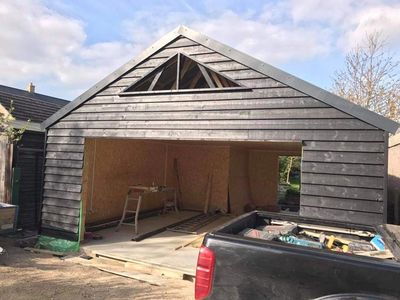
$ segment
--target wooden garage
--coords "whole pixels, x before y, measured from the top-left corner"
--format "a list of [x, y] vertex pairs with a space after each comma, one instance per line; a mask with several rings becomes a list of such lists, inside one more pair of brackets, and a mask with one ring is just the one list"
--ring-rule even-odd
[[[138, 56], [105, 78], [44, 122], [47, 138], [41, 234], [78, 240], [79, 228], [92, 223], [100, 223], [120, 217], [123, 209], [127, 186], [134, 184], [169, 186], [180, 189], [180, 209], [203, 210], [205, 199], [209, 196], [209, 210], [235, 214], [242, 213], [246, 204], [276, 209], [278, 159], [279, 155], [298, 155], [302, 157], [301, 176], [300, 215], [366, 224], [382, 223], [386, 220], [387, 186], [387, 146], [388, 134], [398, 131], [398, 124], [205, 36], [185, 27], [180, 27], [162, 38]], [[162, 203], [156, 199], [143, 204], [143, 212], [159, 209]]]

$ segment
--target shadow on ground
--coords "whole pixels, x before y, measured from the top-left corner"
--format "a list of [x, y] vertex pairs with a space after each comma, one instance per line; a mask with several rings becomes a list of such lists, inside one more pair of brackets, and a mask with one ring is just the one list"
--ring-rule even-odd
[[0, 299], [11, 299], [15, 300], [30, 299], [71, 299], [75, 300], [84, 299], [138, 299], [142, 300], [149, 299], [193, 299], [193, 283], [181, 280], [170, 280], [162, 286], [155, 286], [134, 280], [106, 273], [90, 267], [83, 266], [45, 254], [34, 254], [13, 246], [13, 242], [0, 237], [0, 246], [6, 249], [7, 253], [0, 256]]

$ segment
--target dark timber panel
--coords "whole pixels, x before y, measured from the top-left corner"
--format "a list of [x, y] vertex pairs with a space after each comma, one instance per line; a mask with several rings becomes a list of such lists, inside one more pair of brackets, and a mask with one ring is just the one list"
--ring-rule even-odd
[[18, 228], [23, 229], [36, 230], [40, 222], [40, 218], [42, 183], [43, 173], [42, 175], [44, 156], [43, 148], [45, 141], [44, 134], [41, 132], [33, 132], [28, 130], [24, 132], [21, 140], [15, 145], [13, 155], [13, 167], [15, 171], [19, 170], [19, 184], [14, 187], [14, 195], [19, 197], [13, 198], [13, 204], [18, 205]]
[[384, 197], [384, 193], [382, 189], [359, 188], [351, 187], [335, 186], [319, 185], [304, 183], [302, 182], [301, 193], [305, 195], [324, 196], [330, 197], [345, 198], [366, 200], [375, 201], [383, 201]]
[[316, 174], [325, 174], [352, 175], [370, 176], [377, 177], [382, 176], [385, 171], [384, 165], [372, 165], [352, 163], [318, 162], [303, 162], [301, 168], [302, 172], [306, 172]]
[[70, 192], [55, 190], [48, 187], [45, 187], [44, 190], [44, 198], [55, 198], [60, 199], [61, 204], [64, 200], [69, 200], [80, 201], [81, 197], [80, 192]]
[[83, 145], [69, 144], [48, 144], [46, 148], [47, 151], [51, 151], [56, 152], [61, 151], [66, 152], [77, 152], [82, 153], [84, 148], [84, 146]]
[[74, 209], [79, 212], [80, 202], [78, 201], [65, 201], [65, 199], [58, 198], [44, 197], [43, 202], [43, 204], [49, 206], [47, 207], [52, 207], [56, 209], [63, 208], [63, 207], [70, 208]]
[[42, 211], [47, 213], [48, 214], [54, 214], [70, 216], [75, 217], [79, 217], [80, 212], [79, 211], [78, 209], [69, 208], [59, 207], [50, 206], [46, 204], [44, 204]]
[[350, 222], [354, 223], [356, 221], [356, 223], [369, 224], [378, 224], [382, 223], [382, 214], [375, 213], [363, 212], [348, 210], [332, 209], [324, 207], [315, 207], [301, 206], [300, 211], [300, 215], [311, 215], [317, 218], [326, 219], [337, 221]]
[[[68, 129], [51, 129], [48, 134], [51, 136], [77, 136], [83, 134], [87, 137], [143, 138], [154, 139], [183, 139], [202, 140], [206, 139], [215, 140], [251, 140], [255, 141], [272, 140], [291, 140], [298, 141], [304, 139], [332, 140], [331, 139], [342, 141], [349, 140], [353, 141], [362, 140], [378, 141], [383, 138], [379, 131], [371, 131], [365, 130], [361, 131], [353, 130], [338, 130], [334, 131], [326, 130], [252, 130], [245, 129], [237, 130], [173, 130], [169, 129], [157, 130], [133, 129], [122, 129], [111, 129], [107, 130], [101, 129], [80, 130]], [[340, 154], [329, 154], [328, 156], [349, 158]], [[70, 160], [65, 160], [73, 166], [80, 161]], [[61, 166], [65, 166], [62, 160], [52, 160], [57, 162]], [[360, 161], [366, 160], [359, 157], [356, 158]], [[332, 157], [327, 161], [334, 161]]]
[[[271, 119], [273, 120], [190, 120], [168, 121], [168, 123], [162, 120], [147, 121], [143, 120], [135, 121], [95, 121], [91, 122], [83, 121], [68, 121], [56, 124], [52, 129], [100, 129], [118, 127], [118, 128], [157, 129], [235, 129], [239, 128], [250, 129], [280, 130], [285, 129], [307, 129], [311, 130], [332, 129], [372, 129], [369, 125], [354, 119], [334, 119], [330, 120], [322, 119], [310, 119], [307, 123], [302, 120], [296, 120], [292, 119], [283, 121]], [[53, 147], [52, 150], [57, 151]]]
[[333, 142], [311, 141], [303, 141], [303, 149], [307, 150], [311, 150], [338, 151], [362, 152], [379, 152], [384, 153], [384, 143], [350, 142]]
[[[42, 211], [42, 219], [45, 220], [51, 221], [64, 223], [69, 224], [78, 225], [79, 223], [79, 217], [77, 217], [65, 215], [58, 213], [59, 214], [52, 213], [48, 213], [44, 211]], [[59, 215], [63, 217], [60, 219]]]
[[311, 98], [294, 98], [283, 101], [279, 99], [247, 99], [244, 103], [243, 99], [235, 100], [204, 101], [188, 102], [184, 101], [180, 102], [172, 102], [172, 101], [157, 103], [130, 103], [127, 98], [122, 98], [120, 103], [95, 103], [91, 102], [80, 108], [75, 112], [118, 112], [122, 110], [125, 111], [144, 112], [167, 111], [189, 111], [226, 110], [263, 109], [281, 109], [285, 108], [289, 109], [300, 108], [327, 108], [329, 107], [318, 101]]
[[335, 209], [348, 210], [366, 212], [383, 213], [383, 207], [381, 202], [371, 201], [364, 201], [360, 200], [356, 201], [352, 201], [349, 199], [344, 198], [324, 197], [306, 195], [302, 195], [302, 205], [306, 206], [319, 207], [323, 207]]
[[207, 55], [217, 53], [203, 46], [197, 45], [193, 46], [192, 46], [181, 48], [182, 49], [171, 48], [167, 48], [164, 50], [160, 51], [151, 57], [156, 58], [168, 58], [177, 53], [177, 50], [189, 56], [193, 56], [195, 57], [199, 55]]
[[[71, 223], [56, 222], [51, 220], [48, 220], [43, 218], [42, 221], [42, 227], [51, 229], [64, 230], [67, 232], [71, 232], [77, 234], [79, 229], [78, 228], [77, 224]], [[58, 219], [62, 220], [64, 216], [60, 215], [53, 214], [54, 218], [52, 219]], [[46, 214], [49, 215], [51, 214]]]
[[56, 190], [64, 192], [71, 192], [80, 193], [81, 191], [81, 185], [79, 184], [70, 184], [64, 183], [50, 182], [46, 181], [44, 185], [45, 189], [49, 189]]
[[281, 119], [285, 120], [290, 119], [332, 119], [337, 118], [341, 119], [345, 118], [349, 118], [349, 116], [339, 111], [332, 108], [296, 108], [290, 109], [288, 108], [279, 110], [275, 109], [231, 110], [219, 110], [215, 111], [211, 110], [200, 111], [158, 111], [156, 114], [155, 111], [140, 111], [136, 112], [128, 107], [124, 110], [121, 109], [110, 112], [103, 112], [101, 108], [98, 110], [94, 109], [89, 113], [86, 111], [83, 112], [79, 111], [65, 118], [67, 120], [108, 120], [111, 118], [122, 120], [174, 120], [211, 119], [217, 120], [244, 119]]
[[[176, 95], [176, 98], [173, 98], [169, 95], [160, 95], [156, 98], [144, 97], [118, 97], [114, 96], [102, 97], [97, 97], [90, 100], [84, 106], [111, 105], [109, 104], [120, 105], [135, 105], [138, 109], [151, 108], [159, 108], [179, 106], [180, 107], [195, 108], [199, 106], [219, 106], [220, 109], [224, 109], [242, 104], [242, 109], [247, 107], [252, 108], [257, 108], [257, 105], [272, 109], [279, 108], [318, 108], [329, 107], [329, 106], [319, 101], [309, 97], [273, 98], [267, 98], [256, 93], [250, 93], [246, 92], [239, 95], [234, 93], [226, 94], [214, 94], [210, 97], [194, 97], [194, 94], [183, 97], [185, 95]], [[199, 94], [195, 96], [200, 96]]]
[[45, 172], [45, 174], [67, 175], [74, 176], [82, 176], [83, 171], [79, 168], [71, 168], [53, 167], [46, 167]]
[[[289, 141], [303, 141], [301, 203], [300, 215], [334, 219], [347, 222], [371, 224], [382, 222], [384, 212], [386, 159], [384, 141], [384, 132], [320, 101], [253, 70], [216, 52], [185, 38], [181, 38], [171, 43], [113, 82], [96, 95], [52, 126], [48, 130], [43, 206], [43, 226], [77, 233], [80, 202], [84, 143], [84, 138], [128, 138], [182, 140]], [[145, 75], [177, 52], [181, 52], [251, 89], [247, 90], [222, 92], [174, 92], [141, 94], [126, 96], [118, 96], [121, 91]]]
[[44, 181], [49, 182], [64, 183], [77, 184], [81, 184], [81, 180], [82, 181], [80, 176], [59, 175], [47, 174], [46, 174], [44, 180]]
[[383, 189], [384, 183], [383, 177], [378, 177], [356, 176], [348, 176], [329, 174], [308, 173], [304, 173], [303, 169], [302, 179], [302, 183], [316, 184], [334, 186], [340, 186], [359, 187]]
[[333, 162], [354, 163], [377, 164], [383, 164], [385, 158], [383, 153], [372, 153], [364, 152], [366, 153], [358, 152], [345, 152], [323, 151], [303, 151], [303, 161], [324, 162]]

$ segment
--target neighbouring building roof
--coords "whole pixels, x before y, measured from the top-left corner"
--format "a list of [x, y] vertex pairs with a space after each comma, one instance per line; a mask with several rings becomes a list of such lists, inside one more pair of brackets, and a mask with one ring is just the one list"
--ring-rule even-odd
[[14, 109], [13, 114], [17, 121], [25, 122], [30, 119], [32, 123], [41, 123], [52, 115], [61, 108], [70, 102], [66, 100], [41, 94], [2, 85], [0, 85], [0, 103], [4, 108], [9, 109], [12, 100]]
[[182, 36], [198, 43], [267, 76], [272, 78], [331, 106], [350, 115], [387, 132], [394, 133], [399, 130], [400, 124], [362, 107], [292, 75], [248, 55], [191, 29], [184, 26], [179, 26], [178, 28], [167, 34], [132, 60], [128, 62], [96, 84], [73, 101], [58, 111], [52, 116], [42, 123], [42, 127], [46, 128], [53, 124], [73, 110], [81, 105], [90, 98], [120, 77], [152, 55], [171, 42]]

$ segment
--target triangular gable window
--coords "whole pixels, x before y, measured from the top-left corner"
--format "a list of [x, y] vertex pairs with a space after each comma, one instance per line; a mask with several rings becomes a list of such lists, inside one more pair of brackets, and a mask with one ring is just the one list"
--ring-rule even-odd
[[122, 91], [119, 95], [128, 95], [146, 92], [170, 92], [195, 90], [210, 91], [232, 89], [241, 89], [245, 88], [233, 80], [211, 69], [199, 62], [181, 53], [178, 53], [166, 60], [166, 61], [143, 77]]

